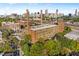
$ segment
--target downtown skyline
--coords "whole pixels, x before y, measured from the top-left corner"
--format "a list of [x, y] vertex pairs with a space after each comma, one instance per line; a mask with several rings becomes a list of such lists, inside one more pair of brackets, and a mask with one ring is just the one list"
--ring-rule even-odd
[[0, 3], [0, 15], [3, 15], [8, 14], [6, 15], [14, 13], [21, 14], [25, 13], [26, 11], [24, 10], [29, 9], [30, 13], [39, 12], [41, 10], [43, 10], [44, 13], [46, 9], [47, 9], [49, 13], [55, 13], [57, 8], [59, 13], [64, 13], [65, 15], [70, 14], [68, 13], [74, 14], [76, 9], [79, 11], [78, 9], [79, 9], [78, 5], [79, 7], [79, 3], [16, 3], [12, 4], [8, 3]]

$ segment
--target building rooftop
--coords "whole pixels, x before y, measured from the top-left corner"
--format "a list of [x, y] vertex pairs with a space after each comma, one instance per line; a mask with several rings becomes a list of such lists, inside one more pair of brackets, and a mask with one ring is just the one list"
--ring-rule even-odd
[[31, 30], [35, 30], [34, 31], [43, 29], [48, 28], [54, 27], [58, 25], [48, 24], [41, 24], [43, 25], [32, 26]]
[[79, 39], [79, 30], [74, 30], [70, 32], [65, 35], [64, 36], [70, 39], [76, 40]]
[[38, 18], [33, 18], [33, 20], [39, 20], [40, 21], [42, 19]]

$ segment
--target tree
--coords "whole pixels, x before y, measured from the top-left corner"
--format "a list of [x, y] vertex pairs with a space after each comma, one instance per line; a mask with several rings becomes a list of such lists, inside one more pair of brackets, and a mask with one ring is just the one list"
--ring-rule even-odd
[[2, 33], [3, 38], [8, 39], [9, 37], [14, 31], [10, 29], [4, 29], [3, 28]]
[[9, 42], [7, 41], [6, 40], [4, 47], [4, 52], [9, 52], [13, 50], [11, 47]]
[[72, 39], [69, 46], [71, 47], [69, 47], [71, 51], [76, 51], [77, 47], [77, 41], [73, 40]]
[[0, 42], [0, 53], [4, 51], [3, 43]]
[[68, 16], [71, 17], [72, 15], [70, 12]]
[[72, 20], [71, 17], [67, 16], [63, 16], [62, 18], [66, 21]]
[[0, 18], [0, 22], [2, 23], [3, 22], [13, 22], [17, 21], [17, 19], [13, 19], [8, 17], [4, 18]]
[[30, 36], [29, 35], [25, 35], [27, 36], [24, 36], [23, 40], [20, 41], [20, 45], [23, 46], [25, 44], [29, 44], [31, 39], [30, 40]]
[[69, 55], [70, 52], [71, 54], [71, 50], [69, 48], [63, 47], [61, 50], [61, 55]]
[[60, 55], [69, 55], [69, 53], [73, 52], [71, 51], [76, 51], [76, 48], [78, 51], [77, 44], [78, 44], [77, 41], [76, 41], [72, 39], [72, 40], [65, 37], [64, 36], [62, 33], [58, 33], [58, 35], [57, 33], [53, 39], [57, 38], [56, 39], [59, 43], [60, 41], [61, 46], [61, 50]]
[[38, 43], [44, 44], [45, 41], [43, 37], [42, 39], [41, 36], [37, 42]]
[[30, 35], [24, 35], [23, 40], [22, 39], [20, 44], [22, 45], [30, 43], [31, 37]]
[[64, 39], [63, 42], [61, 39], [62, 46], [61, 44], [62, 48], [61, 51], [61, 55], [68, 55], [72, 52], [76, 52], [77, 47], [76, 42], [76, 41], [68, 39]]
[[25, 40], [22, 40], [20, 43], [20, 47], [22, 50], [24, 55], [28, 56], [30, 51], [30, 48], [28, 44]]
[[76, 41], [72, 39], [72, 40], [65, 37], [61, 34], [59, 34], [61, 33], [57, 34], [56, 39], [61, 43], [62, 47], [65, 47], [70, 49], [71, 50], [76, 50]]
[[33, 56], [43, 56], [44, 54], [44, 48], [43, 44], [39, 43], [35, 43], [35, 45], [34, 43], [30, 49], [30, 55]]
[[0, 47], [0, 53], [4, 51], [3, 47]]
[[61, 44], [56, 40], [57, 41], [53, 40], [48, 40], [45, 44], [44, 46], [48, 55], [52, 56], [55, 55], [59, 55], [60, 53], [61, 48]]
[[77, 46], [76, 51], [79, 52], [79, 41], [77, 41]]
[[30, 35], [25, 35], [23, 39], [23, 40], [20, 41], [20, 47], [22, 50], [25, 56], [26, 54], [26, 56], [29, 55], [30, 51], [30, 47], [31, 43], [30, 42], [31, 38]]
[[73, 22], [79, 22], [79, 17], [74, 17], [73, 20]]
[[9, 38], [8, 42], [10, 43], [10, 47], [14, 50], [16, 50], [19, 46], [19, 41], [16, 37], [12, 36], [9, 36]]
[[64, 34], [65, 34], [71, 31], [71, 28], [66, 26], [65, 26], [64, 30]]
[[25, 45], [21, 46], [21, 48], [25, 56], [28, 56], [30, 51], [29, 52], [30, 48], [28, 44], [23, 44]]
[[7, 38], [9, 35], [8, 31], [4, 30], [6, 31], [3, 31], [3, 35], [2, 33], [3, 38]]

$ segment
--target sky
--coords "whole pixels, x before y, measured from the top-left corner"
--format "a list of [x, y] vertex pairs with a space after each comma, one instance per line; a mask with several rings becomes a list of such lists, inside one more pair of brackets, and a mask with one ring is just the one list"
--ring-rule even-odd
[[30, 13], [39, 12], [41, 10], [43, 10], [43, 14], [46, 8], [47, 10], [48, 8], [48, 12], [51, 13], [55, 13], [56, 9], [60, 10], [59, 11], [59, 13], [63, 13], [67, 15], [67, 14], [71, 13], [74, 14], [75, 13], [75, 9], [79, 10], [79, 3], [0, 3], [0, 15], [2, 15], [14, 13], [21, 14], [25, 13], [26, 9], [29, 9]]

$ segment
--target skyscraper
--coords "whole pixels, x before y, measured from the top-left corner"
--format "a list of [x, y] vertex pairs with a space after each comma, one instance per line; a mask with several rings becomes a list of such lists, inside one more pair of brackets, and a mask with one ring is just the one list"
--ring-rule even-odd
[[46, 16], [48, 14], [48, 10], [46, 8], [45, 13]]
[[77, 16], [77, 8], [75, 11], [75, 16]]
[[41, 9], [40, 11], [41, 23], [42, 25], [43, 14]]
[[58, 15], [58, 9], [56, 9], [56, 15]]

